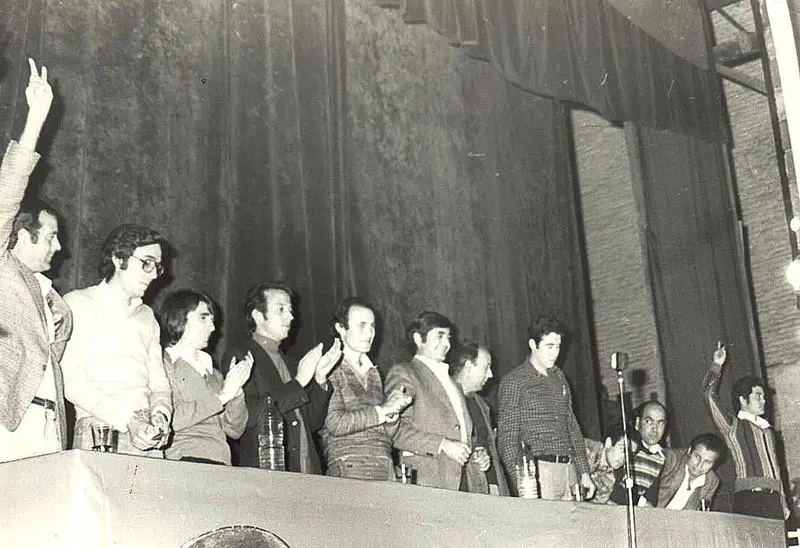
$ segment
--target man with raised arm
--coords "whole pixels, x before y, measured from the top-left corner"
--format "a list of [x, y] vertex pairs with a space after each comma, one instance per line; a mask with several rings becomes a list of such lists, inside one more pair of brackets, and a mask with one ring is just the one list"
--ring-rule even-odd
[[59, 451], [66, 447], [66, 426], [62, 376], [59, 362], [72, 328], [71, 312], [43, 273], [49, 270], [53, 255], [60, 249], [57, 213], [38, 200], [22, 201], [29, 178], [40, 157], [34, 150], [53, 99], [52, 89], [47, 80], [47, 69], [43, 65], [39, 73], [34, 61], [29, 58], [30, 78], [25, 92], [28, 108], [28, 115], [20, 139], [9, 144], [0, 168], [0, 293], [2, 300], [0, 307], [0, 462]]
[[163, 458], [163, 447], [168, 440], [172, 410], [171, 389], [163, 366], [159, 326], [152, 310], [142, 299], [151, 283], [163, 273], [162, 253], [168, 242], [159, 233], [148, 227], [126, 223], [112, 230], [102, 246], [99, 271], [103, 281], [93, 286], [71, 292], [64, 297], [73, 311], [74, 329], [62, 359], [66, 396], [76, 407], [74, 448], [91, 449], [95, 444], [92, 433], [94, 427], [111, 427], [118, 431], [118, 452], [132, 455]]
[[703, 381], [704, 396], [712, 417], [728, 448], [736, 470], [736, 478], [734, 486], [733, 511], [742, 514], [775, 519], [788, 519], [790, 513], [782, 485], [774, 432], [771, 425], [763, 416], [765, 412], [765, 390], [763, 381], [755, 377], [741, 377], [732, 386], [732, 402], [735, 415], [728, 413], [719, 403], [719, 384], [727, 354], [724, 346], [719, 342], [711, 366]]

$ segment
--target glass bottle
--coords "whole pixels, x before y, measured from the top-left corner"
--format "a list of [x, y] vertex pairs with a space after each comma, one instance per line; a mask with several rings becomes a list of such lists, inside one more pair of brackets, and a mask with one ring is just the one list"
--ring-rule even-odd
[[285, 462], [284, 437], [284, 423], [283, 418], [270, 395], [265, 395], [263, 399], [263, 404], [257, 421], [259, 466], [262, 469], [286, 471]]
[[517, 461], [515, 467], [517, 483], [518, 496], [522, 498], [535, 499], [539, 497], [539, 493], [536, 476], [536, 466], [534, 457], [524, 441], [522, 441], [520, 450], [517, 456]]

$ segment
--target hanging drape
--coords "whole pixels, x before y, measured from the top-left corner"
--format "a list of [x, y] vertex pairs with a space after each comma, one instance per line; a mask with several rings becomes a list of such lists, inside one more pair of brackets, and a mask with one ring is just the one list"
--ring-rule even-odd
[[[588, 107], [610, 120], [632, 122], [654, 128], [667, 129], [709, 140], [726, 140], [727, 134], [721, 87], [716, 74], [684, 60], [646, 33], [609, 2], [601, 0], [376, 0], [380, 6], [399, 8], [408, 23], [425, 22], [454, 45], [461, 46], [471, 55], [488, 60], [510, 81], [535, 94]], [[698, 41], [705, 48], [705, 39]]]

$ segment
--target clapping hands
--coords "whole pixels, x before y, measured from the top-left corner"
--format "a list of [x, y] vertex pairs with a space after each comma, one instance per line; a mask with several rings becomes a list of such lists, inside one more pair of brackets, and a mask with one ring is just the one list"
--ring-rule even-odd
[[243, 359], [237, 362], [236, 357], [232, 358], [229, 369], [224, 381], [222, 389], [218, 395], [221, 402], [224, 405], [241, 393], [244, 385], [250, 377], [254, 360], [252, 353], [248, 352]]

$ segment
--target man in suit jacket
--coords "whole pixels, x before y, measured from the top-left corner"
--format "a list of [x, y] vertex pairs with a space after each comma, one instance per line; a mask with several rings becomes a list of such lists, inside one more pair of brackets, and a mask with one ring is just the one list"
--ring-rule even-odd
[[400, 451], [400, 462], [416, 472], [418, 485], [454, 490], [466, 490], [474, 492], [488, 492], [486, 478], [476, 463], [472, 460], [473, 427], [461, 389], [449, 376], [449, 366], [444, 360], [450, 348], [452, 321], [435, 312], [423, 312], [407, 327], [407, 337], [418, 349], [412, 361], [394, 365], [387, 375], [385, 390], [388, 395], [404, 388], [414, 402], [402, 412], [394, 442], [395, 448]]
[[41, 129], [49, 111], [53, 96], [44, 66], [39, 73], [33, 60], [29, 60], [31, 72], [26, 92], [28, 114], [23, 132], [18, 142], [13, 141], [9, 144], [0, 169], [0, 261], [0, 292], [3, 298], [0, 307], [0, 462], [58, 451], [66, 447], [66, 426], [64, 408], [63, 381], [59, 362], [72, 328], [72, 318], [68, 307], [52, 288], [52, 282], [41, 273], [49, 270], [52, 257], [60, 248], [58, 237], [58, 221], [56, 212], [38, 200], [22, 201], [29, 178], [39, 158], [35, 148]]
[[719, 486], [719, 479], [714, 469], [724, 450], [724, 443], [716, 436], [709, 433], [697, 435], [692, 441], [689, 448], [686, 452], [667, 450], [658, 496], [658, 507], [679, 510], [700, 510], [704, 506], [710, 509], [713, 498]]
[[475, 449], [482, 447], [482, 451], [474, 451], [472, 455], [473, 460], [485, 475], [489, 486], [489, 494], [505, 496], [509, 496], [508, 484], [500, 460], [500, 454], [497, 450], [497, 435], [493, 426], [489, 406], [479, 394], [488, 380], [492, 378], [492, 356], [486, 347], [474, 342], [463, 344], [455, 353], [450, 368], [450, 374], [463, 391], [475, 435]]
[[245, 300], [245, 313], [251, 338], [244, 343], [233, 346], [227, 350], [223, 359], [223, 368], [234, 358], [241, 360], [248, 352], [252, 353], [254, 361], [250, 378], [243, 386], [249, 416], [246, 429], [238, 442], [233, 445], [236, 466], [259, 467], [258, 423], [267, 395], [271, 396], [278, 410], [284, 418], [284, 442], [286, 471], [316, 474], [323, 473], [313, 434], [324, 425], [330, 393], [327, 376], [341, 357], [341, 342], [338, 338], [323, 356], [321, 343], [308, 352], [297, 364], [289, 359], [280, 349], [280, 345], [288, 336], [293, 318], [291, 289], [279, 283], [261, 283], [250, 289]]

